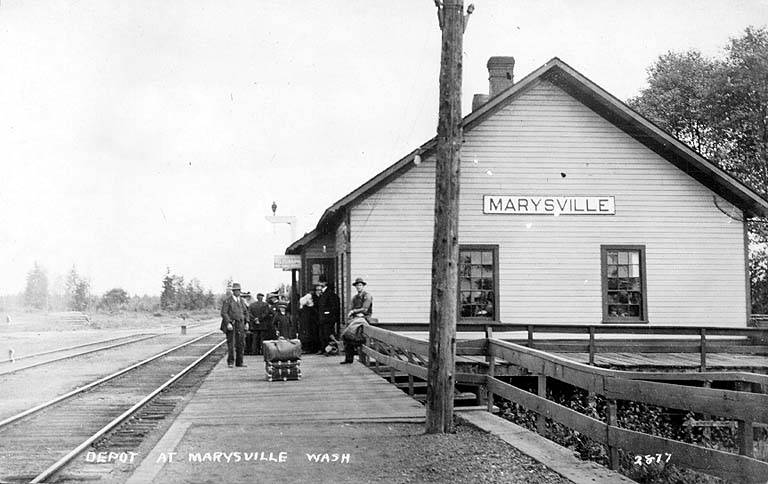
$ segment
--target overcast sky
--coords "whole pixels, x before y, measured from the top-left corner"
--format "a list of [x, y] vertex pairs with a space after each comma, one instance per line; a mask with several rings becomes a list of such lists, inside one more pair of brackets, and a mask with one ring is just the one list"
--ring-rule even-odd
[[[166, 268], [219, 293], [228, 277], [241, 281], [248, 290], [271, 290], [291, 274], [273, 268], [273, 254], [282, 254], [292, 238], [286, 225], [275, 229], [264, 219], [273, 200], [278, 204], [277, 214], [298, 217], [297, 237], [313, 228], [327, 207], [434, 135], [436, 130], [440, 37], [433, 0], [343, 1], [116, 1], [0, 0], [0, 264], [0, 295], [23, 291], [26, 275], [36, 261], [47, 270], [52, 286], [74, 265], [98, 294], [119, 286], [134, 294], [159, 294]], [[696, 48], [711, 56], [720, 55], [729, 37], [739, 36], [748, 25], [763, 26], [768, 22], [768, 0], [734, 1], [571, 1], [477, 0], [464, 39], [463, 113], [468, 114], [473, 93], [488, 92], [486, 61], [492, 55], [514, 55], [518, 80], [556, 55], [623, 101], [636, 94], [645, 84], [646, 68], [663, 52]]]

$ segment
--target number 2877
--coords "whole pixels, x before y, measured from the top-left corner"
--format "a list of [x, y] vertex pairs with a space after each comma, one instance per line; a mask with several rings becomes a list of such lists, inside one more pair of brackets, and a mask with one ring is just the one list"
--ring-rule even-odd
[[656, 463], [668, 463], [672, 457], [672, 453], [656, 453], [658, 454], [636, 455], [634, 458], [634, 465], [640, 466], [643, 465], [650, 465]]

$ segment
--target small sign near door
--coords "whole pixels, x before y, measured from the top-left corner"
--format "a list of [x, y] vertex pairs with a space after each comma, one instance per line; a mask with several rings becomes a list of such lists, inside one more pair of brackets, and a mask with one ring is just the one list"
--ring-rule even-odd
[[301, 255], [274, 255], [274, 268], [279, 268], [284, 271], [297, 270], [301, 269]]

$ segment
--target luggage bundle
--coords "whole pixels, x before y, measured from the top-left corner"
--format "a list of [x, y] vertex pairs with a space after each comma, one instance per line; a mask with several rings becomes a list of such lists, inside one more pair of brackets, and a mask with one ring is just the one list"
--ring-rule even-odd
[[263, 342], [263, 352], [265, 363], [266, 376], [268, 381], [275, 381], [280, 380], [284, 381], [301, 379], [301, 371], [300, 367], [301, 359], [301, 343], [299, 339], [287, 340], [283, 338], [275, 340], [268, 340]]
[[269, 381], [273, 381], [280, 380], [284, 381], [291, 380], [301, 380], [301, 375], [300, 360], [293, 360], [295, 361], [275, 362], [265, 362], [265, 367], [267, 379]]

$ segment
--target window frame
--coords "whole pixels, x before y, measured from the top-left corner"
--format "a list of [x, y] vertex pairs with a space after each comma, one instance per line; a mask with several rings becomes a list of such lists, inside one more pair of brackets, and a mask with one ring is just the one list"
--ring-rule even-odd
[[314, 264], [327, 265], [328, 270], [325, 274], [327, 282], [330, 288], [335, 292], [337, 291], [336, 270], [336, 264], [335, 257], [306, 257], [306, 289], [305, 293], [310, 292], [314, 290], [314, 284], [312, 280], [313, 273], [312, 272], [312, 265]]
[[[646, 268], [646, 249], [645, 245], [631, 245], [612, 244], [608, 245], [601, 245], [601, 251], [600, 255], [601, 259], [602, 313], [602, 324], [648, 324], [649, 322], [647, 303], [648, 296], [647, 291]], [[642, 313], [640, 318], [636, 319], [618, 318], [610, 318], [608, 311], [608, 292], [607, 263], [607, 252], [612, 250], [625, 251], [639, 251], [639, 256], [640, 278], [642, 301], [640, 305]]]
[[[459, 257], [459, 261], [457, 265], [457, 320], [461, 322], [496, 323], [500, 322], [499, 316], [500, 312], [499, 297], [499, 244], [460, 244], [458, 249]], [[463, 317], [461, 315], [462, 302], [461, 293], [461, 274], [460, 269], [461, 263], [460, 259], [462, 251], [473, 251], [471, 250], [491, 251], [493, 255], [493, 273], [494, 313], [493, 318], [487, 318], [479, 316]]]

